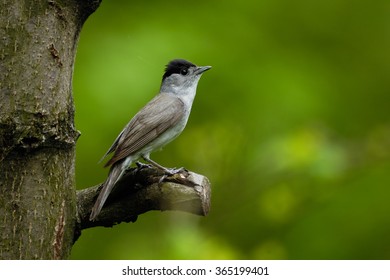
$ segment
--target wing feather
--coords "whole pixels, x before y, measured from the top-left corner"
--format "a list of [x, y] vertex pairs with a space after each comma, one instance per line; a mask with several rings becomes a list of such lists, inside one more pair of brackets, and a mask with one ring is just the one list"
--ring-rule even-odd
[[[114, 151], [113, 157], [107, 162], [105, 166], [111, 165], [120, 160], [137, 152], [154, 140], [165, 131], [176, 124], [182, 119], [184, 112], [184, 104], [179, 98], [162, 93], [160, 93], [138, 112], [123, 130], [107, 153], [107, 154]], [[149, 113], [153, 110], [153, 114]]]

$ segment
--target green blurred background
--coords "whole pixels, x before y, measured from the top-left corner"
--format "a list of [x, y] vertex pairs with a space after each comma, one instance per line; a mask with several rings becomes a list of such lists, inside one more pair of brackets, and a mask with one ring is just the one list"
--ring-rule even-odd
[[83, 188], [97, 184], [106, 178], [108, 170], [97, 163], [132, 116], [158, 92], [165, 63], [174, 58], [185, 58], [197, 64], [214, 66], [201, 78], [189, 123], [181, 136], [159, 152], [152, 154], [153, 159], [168, 167], [182, 166], [208, 177], [212, 183], [212, 207], [209, 216], [202, 217], [176, 212], [150, 212], [140, 216], [135, 224], [123, 224], [110, 228], [96, 228], [83, 231], [72, 252], [72, 259], [390, 259], [390, 0], [361, 1], [357, 0], [284, 1], [280, 0], [202, 1], [109, 1], [105, 0], [85, 24], [80, 37], [73, 84], [76, 108], [76, 126], [82, 133], [77, 146], [77, 186]]

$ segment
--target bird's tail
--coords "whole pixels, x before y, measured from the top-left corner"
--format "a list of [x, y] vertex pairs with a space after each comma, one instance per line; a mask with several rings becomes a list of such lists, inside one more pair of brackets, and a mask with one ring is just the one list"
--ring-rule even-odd
[[90, 221], [94, 221], [96, 219], [108, 197], [116, 183], [122, 176], [125, 170], [123, 163], [117, 163], [112, 166], [109, 173], [108, 177], [104, 183], [102, 188], [96, 201], [92, 209], [90, 216]]

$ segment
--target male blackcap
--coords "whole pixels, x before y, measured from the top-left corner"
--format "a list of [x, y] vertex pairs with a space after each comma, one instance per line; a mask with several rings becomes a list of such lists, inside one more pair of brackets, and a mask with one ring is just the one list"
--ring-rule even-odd
[[198, 82], [203, 72], [210, 70], [210, 66], [199, 67], [183, 59], [174, 59], [166, 67], [159, 94], [155, 97], [133, 117], [118, 136], [103, 158], [113, 152], [113, 156], [104, 166], [111, 166], [108, 177], [104, 183], [90, 215], [90, 220], [94, 221], [99, 214], [105, 202], [116, 183], [122, 176], [125, 170], [137, 159], [141, 158], [158, 168], [163, 170], [168, 174], [173, 174], [175, 170], [165, 168], [149, 158], [150, 153], [159, 149], [176, 138], [184, 129], [188, 120], [195, 95]]

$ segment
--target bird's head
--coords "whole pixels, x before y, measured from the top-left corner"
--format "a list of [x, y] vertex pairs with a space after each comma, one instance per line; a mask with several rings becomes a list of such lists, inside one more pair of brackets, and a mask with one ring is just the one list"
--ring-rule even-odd
[[203, 73], [211, 68], [211, 66], [197, 66], [190, 62], [183, 59], [176, 59], [169, 62], [169, 63], [166, 67], [165, 72], [162, 79], [161, 91], [168, 92], [179, 93], [183, 93], [196, 90], [197, 85], [200, 78]]

